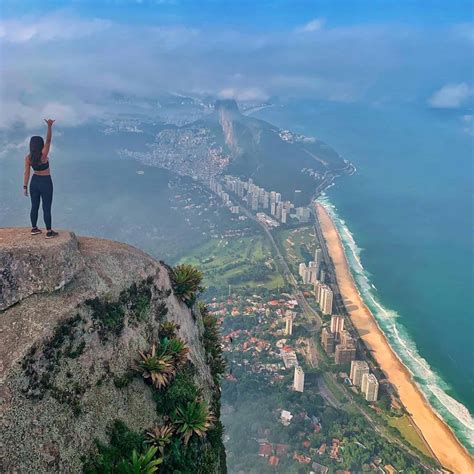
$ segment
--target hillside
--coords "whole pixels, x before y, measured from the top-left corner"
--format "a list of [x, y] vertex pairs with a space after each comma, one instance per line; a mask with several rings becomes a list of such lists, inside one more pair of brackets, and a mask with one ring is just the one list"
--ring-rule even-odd
[[[75, 236], [72, 232], [62, 231], [57, 239], [50, 241], [29, 236], [27, 229], [0, 229], [0, 332], [2, 339], [0, 350], [0, 380], [2, 431], [0, 450], [0, 471], [25, 473], [80, 472], [114, 472], [119, 467], [127, 472], [133, 450], [143, 454], [149, 447], [144, 440], [154, 441], [145, 433], [168, 426], [170, 432], [159, 440], [156, 456], [162, 460], [158, 472], [199, 472], [225, 472], [225, 455], [221, 438], [222, 428], [219, 420], [220, 396], [218, 377], [212, 355], [212, 337], [197, 305], [190, 309], [174, 292], [170, 277], [171, 269], [135, 248], [116, 242]], [[194, 402], [208, 415], [202, 437], [180, 431], [179, 409], [186, 411]], [[139, 351], [150, 360], [154, 346], [164, 369], [146, 369]], [[153, 378], [161, 374], [161, 385]]]
[[326, 144], [314, 138], [282, 130], [268, 122], [243, 115], [234, 100], [217, 100], [214, 111], [194, 122], [181, 126], [168, 126], [158, 132], [153, 143], [149, 143], [149, 151], [142, 153], [131, 153], [131, 155], [147, 164], [162, 167], [207, 183], [210, 177], [225, 174], [231, 174], [247, 178], [253, 178], [256, 184], [270, 190], [280, 191], [285, 199], [292, 199], [295, 190], [300, 189], [307, 201], [313, 195], [317, 187], [332, 177], [354, 171], [352, 165]]

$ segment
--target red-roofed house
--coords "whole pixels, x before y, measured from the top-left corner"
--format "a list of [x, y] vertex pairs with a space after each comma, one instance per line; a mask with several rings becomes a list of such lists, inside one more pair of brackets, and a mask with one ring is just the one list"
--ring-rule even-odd
[[271, 456], [268, 461], [268, 464], [272, 466], [277, 466], [279, 463], [279, 458], [276, 456]]
[[273, 452], [273, 449], [271, 444], [267, 443], [262, 443], [261, 445], [260, 443], [259, 451], [258, 455], [266, 458], [272, 456]]
[[310, 464], [311, 462], [311, 458], [307, 456], [295, 453], [293, 457], [293, 459], [297, 460], [299, 463], [306, 464]]

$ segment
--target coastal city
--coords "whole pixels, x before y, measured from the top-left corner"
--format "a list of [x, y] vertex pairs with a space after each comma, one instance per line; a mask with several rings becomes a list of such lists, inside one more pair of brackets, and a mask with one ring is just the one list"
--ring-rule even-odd
[[[269, 227], [277, 227], [281, 224], [286, 224], [291, 222], [306, 223], [310, 220], [310, 210], [307, 206], [303, 206], [302, 190], [294, 190], [294, 201], [282, 201], [282, 197], [281, 193], [274, 191], [268, 191], [263, 188], [256, 185], [251, 178], [245, 181], [227, 174], [223, 179], [223, 184], [220, 183], [218, 179], [214, 177], [210, 179], [209, 184], [210, 189], [221, 198], [225, 206], [231, 211], [229, 212], [238, 214], [241, 208], [231, 200], [230, 192], [244, 206], [253, 212], [256, 212], [257, 219]], [[258, 212], [261, 209], [267, 212]]]
[[474, 318], [473, 214], [474, 86], [474, 0], [347, 0], [343, 1], [245, 0], [0, 0], [0, 244], [0, 474], [474, 474]]
[[[263, 244], [253, 236], [219, 239], [218, 247], [207, 246], [188, 261], [200, 266], [205, 274], [221, 274], [221, 280], [234, 283], [226, 285], [213, 280], [209, 283], [212, 296], [208, 304], [211, 314], [219, 320], [229, 372], [223, 383], [223, 420], [229, 420], [225, 438], [227, 452], [236, 473], [257, 472], [312, 472], [316, 473], [351, 472], [350, 466], [364, 466], [364, 472], [422, 472], [432, 470], [435, 462], [429, 449], [412, 424], [394, 388], [379, 369], [351, 323], [340, 300], [331, 261], [327, 261], [324, 242], [316, 231], [318, 222], [310, 207], [303, 206], [296, 191], [294, 201], [282, 201], [279, 192], [266, 190], [252, 181], [225, 176], [222, 182], [210, 179], [210, 191], [221, 200], [221, 206], [243, 223], [254, 220], [265, 235], [271, 231], [270, 243], [259, 251], [255, 248]], [[242, 276], [227, 277], [226, 268], [247, 267]], [[407, 447], [404, 436], [417, 441]], [[249, 457], [245, 461], [238, 456], [245, 451]], [[279, 283], [275, 283], [275, 274], [281, 274]], [[244, 435], [245, 425], [251, 434]], [[254, 412], [262, 416], [254, 420]]]

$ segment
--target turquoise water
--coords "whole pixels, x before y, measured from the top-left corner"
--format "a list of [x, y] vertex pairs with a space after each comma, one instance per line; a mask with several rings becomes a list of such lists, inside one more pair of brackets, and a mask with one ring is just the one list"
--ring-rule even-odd
[[459, 113], [436, 113], [423, 107], [368, 107], [322, 103], [294, 103], [287, 106], [262, 110], [258, 115], [277, 124], [324, 140], [357, 166], [357, 174], [340, 180], [328, 191], [325, 201], [341, 233], [350, 265], [363, 298], [373, 312], [392, 346], [410, 370], [426, 397], [469, 450], [474, 453], [474, 426], [471, 414], [474, 410], [473, 325], [473, 259], [472, 246], [473, 224], [473, 138], [465, 129], [465, 123]]

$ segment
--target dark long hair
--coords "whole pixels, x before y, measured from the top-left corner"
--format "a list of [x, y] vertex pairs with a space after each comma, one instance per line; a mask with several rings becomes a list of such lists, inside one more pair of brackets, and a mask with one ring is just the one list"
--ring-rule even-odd
[[33, 136], [30, 140], [30, 146], [29, 144], [30, 152], [30, 156], [31, 164], [33, 165], [37, 165], [41, 163], [42, 152], [44, 145], [44, 141], [42, 137], [40, 136]]

